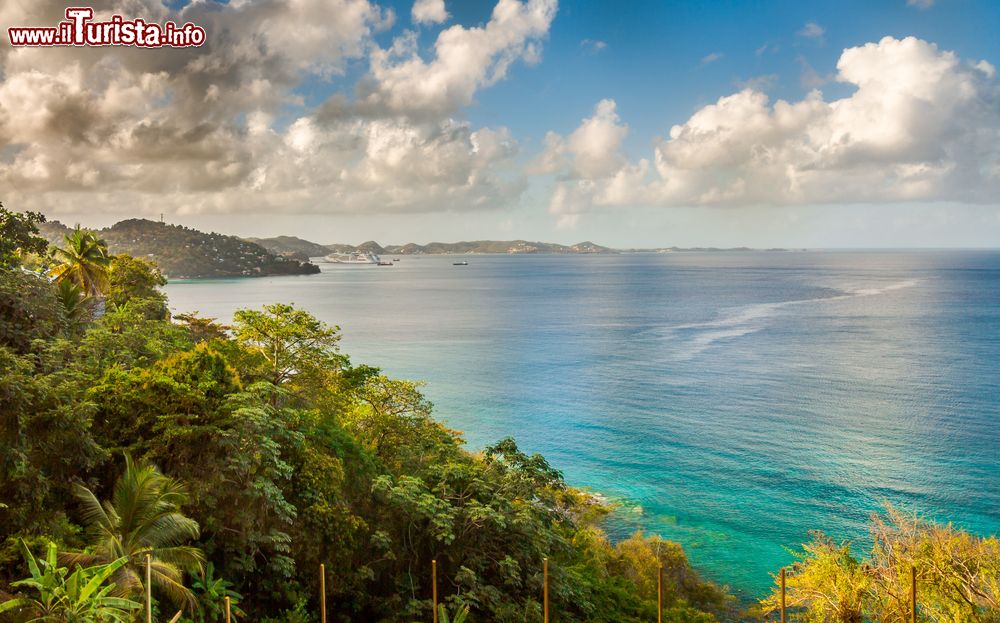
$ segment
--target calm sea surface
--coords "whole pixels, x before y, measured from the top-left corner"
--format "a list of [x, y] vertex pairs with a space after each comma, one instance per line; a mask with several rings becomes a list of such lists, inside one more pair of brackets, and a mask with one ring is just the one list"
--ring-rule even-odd
[[470, 256], [468, 267], [453, 266], [454, 256], [405, 257], [393, 268], [323, 264], [320, 276], [176, 282], [166, 286], [173, 308], [230, 320], [234, 309], [290, 301], [343, 328], [343, 346], [355, 362], [376, 364], [393, 376], [423, 380], [440, 419], [463, 431], [474, 449], [512, 434], [526, 450], [542, 452], [574, 484], [597, 490], [623, 506], [608, 527], [617, 536], [641, 527], [683, 543], [699, 569], [747, 596], [767, 592], [771, 572], [792, 558], [785, 550], [807, 540], [810, 529], [822, 529], [834, 537], [864, 540], [866, 516], [886, 500], [985, 534], [1000, 533], [1000, 251], [854, 252], [644, 253], [612, 256]]

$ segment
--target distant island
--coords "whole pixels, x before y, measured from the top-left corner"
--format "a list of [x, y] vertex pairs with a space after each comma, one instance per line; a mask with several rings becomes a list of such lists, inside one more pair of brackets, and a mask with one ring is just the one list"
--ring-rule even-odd
[[616, 253], [616, 250], [587, 241], [569, 245], [521, 240], [503, 241], [486, 240], [449, 243], [434, 242], [424, 245], [413, 243], [398, 245], [381, 245], [374, 241], [368, 241], [358, 245], [342, 244], [322, 245], [292, 236], [281, 236], [270, 238], [247, 238], [247, 240], [260, 245], [272, 253], [300, 259], [325, 255], [331, 253], [348, 253], [357, 252], [394, 255], [478, 254], [593, 254]]
[[699, 252], [719, 253], [732, 252], [752, 252], [756, 251], [775, 252], [782, 252], [794, 250], [806, 251], [808, 249], [768, 248], [764, 249], [748, 247], [673, 247], [647, 248], [639, 248], [621, 249], [617, 252], [626, 253], [663, 253], [686, 252], [690, 253]]
[[[355, 252], [394, 255], [484, 254], [594, 254], [639, 253], [706, 252], [734, 252], [755, 250], [747, 247], [724, 248], [708, 247], [683, 248], [679, 247], [639, 248], [617, 249], [599, 245], [589, 241], [569, 245], [521, 240], [502, 241], [486, 240], [449, 243], [432, 242], [424, 245], [413, 243], [398, 245], [382, 245], [374, 241], [368, 241], [358, 245], [344, 244], [320, 244], [292, 236], [280, 236], [268, 238], [246, 238], [251, 242], [258, 244], [272, 253], [301, 260], [322, 256], [332, 253], [350, 253]], [[784, 251], [787, 249], [765, 249], [769, 251]]]
[[[237, 237], [215, 233], [204, 233], [190, 228], [142, 219], [128, 219], [97, 232], [106, 242], [111, 253], [124, 254], [152, 260], [168, 278], [253, 277], [260, 276], [316, 274], [320, 268], [306, 261], [273, 252], [262, 246]], [[38, 224], [41, 234], [53, 245], [62, 245], [63, 237], [72, 230], [57, 220]]]

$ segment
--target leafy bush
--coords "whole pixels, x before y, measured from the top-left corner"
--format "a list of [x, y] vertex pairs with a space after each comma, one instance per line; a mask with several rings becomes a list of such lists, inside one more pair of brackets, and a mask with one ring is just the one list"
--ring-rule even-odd
[[[910, 618], [912, 569], [917, 571], [919, 620], [940, 623], [994, 623], [1000, 620], [1000, 542], [996, 537], [982, 538], [948, 525], [939, 524], [888, 506], [883, 514], [873, 516], [871, 522], [872, 549], [866, 559], [857, 558], [849, 543], [838, 543], [817, 531], [811, 543], [806, 544], [787, 576], [787, 603], [795, 612], [795, 619], [810, 622], [853, 623], [865, 621], [906, 622]], [[779, 608], [780, 591], [776, 590], [763, 604], [765, 613]]]
[[5, 346], [23, 354], [30, 350], [35, 340], [50, 340], [59, 335], [63, 327], [63, 310], [54, 288], [45, 277], [16, 269], [0, 269], [0, 346]]
[[66, 567], [60, 567], [57, 562], [56, 544], [49, 542], [45, 559], [38, 560], [21, 541], [26, 563], [31, 574], [29, 578], [12, 583], [12, 588], [30, 590], [38, 595], [34, 597], [15, 597], [0, 604], [0, 613], [13, 612], [19, 621], [49, 621], [99, 623], [126, 623], [132, 620], [132, 612], [142, 606], [137, 602], [114, 595], [116, 586], [108, 580], [127, 563], [127, 559], [121, 558], [107, 564], [85, 567], [77, 566], [71, 574]]

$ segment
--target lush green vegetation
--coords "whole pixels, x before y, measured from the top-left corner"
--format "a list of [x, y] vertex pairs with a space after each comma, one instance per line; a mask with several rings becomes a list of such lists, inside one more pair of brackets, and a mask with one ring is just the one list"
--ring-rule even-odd
[[[204, 623], [223, 620], [222, 601], [229, 596], [239, 617], [264, 623], [316, 621], [320, 563], [326, 565], [330, 621], [428, 621], [431, 617], [430, 563], [438, 560], [441, 621], [540, 621], [543, 559], [550, 559], [553, 621], [635, 622], [656, 620], [657, 573], [663, 567], [665, 621], [700, 623], [773, 617], [781, 599], [777, 591], [751, 612], [739, 613], [732, 597], [693, 571], [680, 545], [638, 533], [613, 545], [599, 527], [609, 507], [569, 485], [541, 456], [526, 454], [509, 438], [475, 453], [464, 450], [461, 435], [435, 421], [417, 383], [388, 378], [375, 368], [354, 364], [339, 348], [339, 330], [288, 304], [238, 311], [231, 328], [190, 314], [169, 319], [159, 271], [150, 262], [108, 252], [98, 235], [72, 230], [50, 258], [36, 238], [39, 215], [18, 215], [0, 210], [0, 428], [0, 621], [139, 621], [148, 571], [156, 621]], [[872, 520], [872, 549], [865, 558], [818, 532], [789, 570], [787, 600], [792, 621], [843, 623], [908, 621], [910, 569], [917, 568], [920, 622], [995, 623], [1000, 620], [1000, 542], [890, 510]]]
[[[917, 581], [918, 620], [939, 623], [995, 623], [1000, 620], [1000, 541], [995, 537], [981, 538], [947, 525], [941, 525], [887, 506], [886, 513], [872, 517], [870, 530], [872, 546], [866, 558], [857, 557], [848, 543], [839, 543], [819, 532], [815, 533], [813, 541], [803, 546], [788, 574], [786, 603], [794, 613], [792, 620], [814, 623], [859, 623], [866, 621], [905, 623], [910, 621], [912, 604], [911, 593], [914, 570]], [[778, 588], [761, 606], [765, 612], [775, 612], [781, 602]]]
[[[236, 237], [213, 233], [207, 234], [190, 228], [140, 219], [128, 219], [99, 231], [99, 237], [106, 242], [106, 248], [110, 254], [125, 255], [150, 261], [171, 278], [202, 277], [227, 277], [308, 274], [319, 273], [318, 267], [307, 262], [277, 255], [256, 244]], [[58, 222], [48, 222], [41, 225], [41, 233], [51, 244], [65, 248], [64, 237], [73, 233], [71, 229]]]
[[55, 246], [52, 254], [56, 261], [49, 273], [59, 281], [75, 285], [85, 296], [97, 296], [108, 290], [108, 270], [111, 262], [106, 243], [93, 232], [78, 227], [65, 235], [63, 246]]
[[47, 246], [47, 242], [38, 236], [39, 232], [37, 224], [45, 222], [45, 218], [41, 213], [31, 212], [21, 213], [8, 210], [0, 203], [0, 260], [0, 265], [9, 266], [21, 263], [26, 255], [45, 253]]
[[666, 567], [668, 621], [712, 621], [726, 619], [734, 604], [724, 591], [698, 577], [678, 545], [639, 535], [613, 546], [598, 526], [609, 509], [591, 496], [572, 488], [542, 456], [526, 454], [509, 438], [474, 454], [464, 449], [461, 435], [437, 423], [417, 384], [385, 377], [377, 368], [354, 364], [338, 348], [339, 332], [300, 309], [279, 304], [238, 312], [231, 329], [197, 316], [166, 318], [161, 275], [150, 263], [120, 255], [99, 259], [100, 237], [85, 231], [71, 233], [58, 257], [46, 259], [55, 280], [23, 269], [28, 253], [10, 251], [0, 271], [0, 572], [0, 597], [12, 621], [112, 621], [141, 619], [147, 554], [157, 620], [220, 621], [223, 597], [229, 596], [249, 621], [316, 621], [319, 565], [327, 565], [330, 621], [410, 621], [431, 619], [430, 560], [437, 559], [443, 613], [454, 621], [540, 621], [543, 558], [550, 560], [552, 606], [560, 621], [648, 621], [656, 618], [655, 568]]
[[83, 567], [77, 565], [72, 573], [58, 562], [56, 545], [50, 542], [46, 549], [46, 558], [38, 560], [22, 542], [26, 565], [31, 573], [30, 577], [13, 583], [12, 587], [36, 595], [16, 597], [0, 603], [0, 613], [19, 614], [23, 618], [35, 621], [103, 621], [124, 623], [132, 619], [132, 612], [139, 609], [140, 603], [113, 595], [116, 585], [108, 580], [126, 564], [124, 557], [105, 565]]

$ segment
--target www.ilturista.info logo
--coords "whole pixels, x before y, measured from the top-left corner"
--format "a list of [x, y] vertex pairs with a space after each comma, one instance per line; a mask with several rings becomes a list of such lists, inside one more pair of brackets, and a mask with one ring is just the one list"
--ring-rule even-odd
[[171, 21], [162, 24], [148, 23], [140, 18], [129, 20], [119, 15], [113, 15], [109, 21], [93, 22], [94, 10], [88, 7], [70, 7], [65, 10], [66, 20], [53, 27], [8, 27], [9, 42], [14, 46], [131, 46], [152, 48], [163, 47], [185, 47], [200, 46], [206, 41], [206, 32], [202, 27], [189, 23], [180, 26]]

